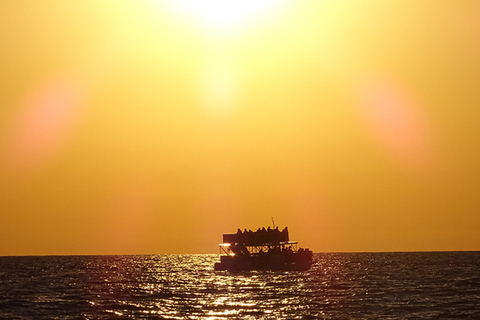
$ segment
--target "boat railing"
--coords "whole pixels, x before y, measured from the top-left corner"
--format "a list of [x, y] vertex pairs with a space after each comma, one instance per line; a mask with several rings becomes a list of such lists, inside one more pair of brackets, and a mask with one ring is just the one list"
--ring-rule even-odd
[[219, 245], [221, 254], [232, 255], [247, 255], [269, 253], [295, 253], [302, 249], [298, 248], [298, 241], [286, 241], [284, 242], [280, 242], [276, 244], [270, 244], [266, 243], [253, 245], [223, 243]]

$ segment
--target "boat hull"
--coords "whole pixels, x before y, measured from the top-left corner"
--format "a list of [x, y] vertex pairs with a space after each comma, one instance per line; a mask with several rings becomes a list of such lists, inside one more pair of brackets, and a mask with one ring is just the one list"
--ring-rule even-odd
[[214, 267], [216, 271], [222, 271], [226, 270], [233, 271], [258, 270], [276, 270], [299, 271], [305, 271], [311, 268], [312, 260], [312, 254], [302, 254], [304, 255], [297, 254], [287, 255], [277, 254], [273, 255], [269, 254], [264, 255], [227, 256], [222, 256], [220, 263], [215, 263]]

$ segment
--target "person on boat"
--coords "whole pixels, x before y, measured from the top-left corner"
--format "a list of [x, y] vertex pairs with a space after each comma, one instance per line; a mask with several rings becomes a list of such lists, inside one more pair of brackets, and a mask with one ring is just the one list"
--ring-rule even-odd
[[237, 233], [238, 234], [242, 234], [242, 232], [240, 228], [238, 228]]

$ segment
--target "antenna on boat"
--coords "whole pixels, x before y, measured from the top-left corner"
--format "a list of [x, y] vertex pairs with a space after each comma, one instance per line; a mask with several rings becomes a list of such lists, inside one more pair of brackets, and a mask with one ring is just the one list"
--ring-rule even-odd
[[275, 228], [275, 223], [273, 217], [270, 219], [272, 219], [273, 227], [274, 230]]

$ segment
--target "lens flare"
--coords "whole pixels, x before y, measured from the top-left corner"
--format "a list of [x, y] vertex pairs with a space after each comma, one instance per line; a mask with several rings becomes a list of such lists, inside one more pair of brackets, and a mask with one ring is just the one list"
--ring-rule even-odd
[[65, 142], [79, 119], [82, 96], [81, 87], [71, 78], [55, 78], [40, 84], [28, 94], [23, 104], [18, 108], [20, 112], [12, 122], [6, 145], [6, 156], [13, 167], [23, 170], [38, 165], [58, 150]]
[[209, 113], [214, 116], [226, 116], [235, 110], [235, 106], [238, 102], [239, 96], [240, 85], [237, 74], [231, 65], [218, 64], [214, 64], [207, 67], [203, 75], [202, 84], [201, 85], [203, 100]]
[[366, 82], [362, 85], [361, 96], [364, 118], [371, 132], [384, 148], [396, 158], [412, 164], [419, 164], [424, 162], [427, 158], [430, 152], [429, 135], [427, 123], [422, 113], [422, 106], [418, 98], [409, 90], [397, 82], [384, 79], [376, 79]]

